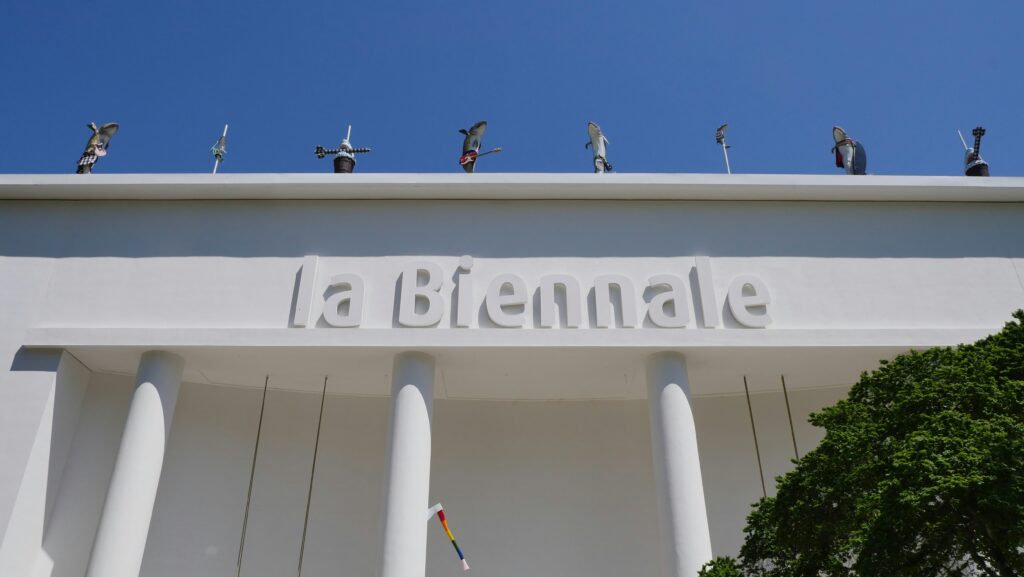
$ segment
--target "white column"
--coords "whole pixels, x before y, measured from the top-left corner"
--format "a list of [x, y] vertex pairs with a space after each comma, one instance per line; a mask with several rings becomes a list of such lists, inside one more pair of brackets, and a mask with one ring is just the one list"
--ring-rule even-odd
[[163, 462], [166, 445], [179, 388], [184, 362], [180, 357], [163, 351], [150, 351], [143, 354], [139, 365], [135, 387], [88, 567], [86, 577], [138, 577], [140, 571]]
[[711, 548], [689, 384], [683, 355], [676, 353], [660, 353], [650, 356], [647, 363], [648, 391], [655, 477], [669, 577], [696, 577], [701, 566], [712, 558]]
[[397, 355], [394, 361], [391, 405], [392, 409], [387, 486], [386, 484], [382, 577], [421, 577], [425, 575], [427, 524], [431, 451], [431, 421], [434, 374], [434, 358], [422, 353], [410, 352]]

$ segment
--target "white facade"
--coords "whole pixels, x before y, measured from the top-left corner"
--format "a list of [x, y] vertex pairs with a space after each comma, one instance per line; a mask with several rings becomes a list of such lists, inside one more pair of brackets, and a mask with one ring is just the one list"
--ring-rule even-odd
[[[736, 554], [750, 503], [774, 490], [774, 479], [821, 439], [806, 415], [843, 397], [860, 372], [908, 349], [969, 342], [998, 330], [1024, 302], [1024, 178], [688, 175], [180, 175], [0, 176], [0, 577], [235, 576], [264, 387], [267, 391], [240, 572], [244, 577], [294, 575], [302, 557], [302, 575], [434, 576], [462, 572], [450, 544], [426, 509], [439, 500], [474, 571], [496, 576], [690, 575], [711, 555]], [[310, 514], [304, 514], [317, 446]]]

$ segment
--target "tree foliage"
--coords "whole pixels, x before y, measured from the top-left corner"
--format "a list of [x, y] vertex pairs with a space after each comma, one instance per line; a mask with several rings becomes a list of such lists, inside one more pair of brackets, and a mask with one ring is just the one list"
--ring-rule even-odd
[[[978, 575], [1001, 577], [1024, 576], [1024, 312], [1018, 311], [1001, 332], [971, 345], [904, 354], [861, 376], [848, 398], [811, 416], [811, 422], [827, 431], [821, 445], [798, 461], [795, 469], [778, 480], [776, 497], [759, 500], [749, 516], [739, 562], [743, 574], [762, 577], [858, 576], [915, 577]], [[718, 559], [704, 567], [708, 575], [734, 575], [725, 561]]]
[[730, 557], [718, 557], [704, 565], [699, 572], [698, 577], [743, 577], [743, 573], [739, 564], [736, 560]]

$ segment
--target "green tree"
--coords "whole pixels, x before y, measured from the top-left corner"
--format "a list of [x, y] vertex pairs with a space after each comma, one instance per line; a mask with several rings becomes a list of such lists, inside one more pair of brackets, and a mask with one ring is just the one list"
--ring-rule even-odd
[[[811, 422], [827, 431], [821, 445], [798, 461], [794, 470], [779, 479], [776, 497], [759, 500], [749, 516], [739, 564], [744, 575], [764, 577], [859, 576], [912, 577], [963, 576], [1020, 577], [1024, 573], [1024, 314], [1019, 310], [1001, 332], [971, 345], [907, 353], [862, 376], [846, 399], [811, 416]], [[705, 566], [707, 576], [732, 575], [727, 560], [717, 559]]]
[[740, 566], [736, 560], [730, 557], [717, 557], [712, 561], [705, 564], [699, 572], [698, 577], [744, 577]]

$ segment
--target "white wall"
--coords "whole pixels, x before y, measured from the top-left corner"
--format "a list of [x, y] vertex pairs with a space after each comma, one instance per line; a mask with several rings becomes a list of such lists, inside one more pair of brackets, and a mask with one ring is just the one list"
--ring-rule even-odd
[[[0, 570], [22, 570], [30, 560], [23, 539], [42, 541], [55, 575], [71, 575], [86, 561], [123, 417], [132, 377], [92, 379], [79, 422], [72, 395], [55, 387], [54, 368], [34, 365], [22, 349], [29, 329], [52, 327], [176, 327], [287, 328], [302, 255], [318, 254], [339, 264], [367, 258], [424, 255], [450, 260], [467, 253], [499, 265], [507, 259], [550, 259], [535, 268], [630, 266], [639, 274], [700, 254], [712, 257], [720, 292], [732, 274], [756, 271], [772, 288], [775, 329], [834, 328], [956, 328], [996, 330], [1024, 300], [1024, 203], [960, 203], [629, 201], [153, 201], [78, 202], [3, 200], [0, 221]], [[584, 506], [611, 495], [621, 501], [607, 506], [617, 512], [635, 504], [624, 490], [637, 470], [610, 463], [607, 478], [594, 474], [606, 454], [593, 450], [581, 463], [572, 459], [576, 432], [603, 439], [621, 422], [629, 435], [648, 435], [627, 402], [587, 403], [579, 416], [573, 403], [535, 404], [438, 401], [436, 463], [445, 463], [447, 445], [472, 447], [477, 429], [523, 415], [529, 426], [509, 447], [498, 433], [478, 433], [491, 444], [435, 472], [435, 489], [451, 474], [456, 496], [473, 495], [472, 512], [464, 513], [448, 493], [453, 522], [470, 558], [491, 556], [522, 571], [529, 558], [509, 561], [475, 539], [495, 524], [488, 506], [506, 493], [543, 504], [546, 494], [533, 485], [492, 487], [485, 473], [503, 464], [490, 456], [531, 454], [525, 464], [535, 468], [553, 453], [564, 468], [549, 481], [567, 486], [587, 470], [601, 488], [563, 498], [571, 516], [587, 530], [549, 542], [588, 548], [605, 539], [600, 514]], [[231, 526], [240, 519], [251, 436], [259, 382], [244, 390], [186, 385], [177, 418], [194, 420], [195, 436], [171, 443], [167, 474], [177, 479], [161, 490], [146, 572], [229, 569], [234, 565]], [[312, 514], [307, 565], [327, 568], [338, 550], [350, 551], [361, 569], [375, 568], [378, 489], [371, 478], [380, 467], [384, 432], [382, 399], [348, 399], [333, 409], [349, 416], [337, 436], [352, 444], [337, 458], [361, 463], [358, 474], [326, 469], [324, 477], [359, 494], [358, 503], [332, 502]], [[743, 432], [749, 424], [744, 398], [706, 398], [697, 414], [715, 552], [732, 552], [737, 542], [737, 514], [761, 492], [755, 461]], [[293, 503], [304, 500], [303, 462], [308, 458], [310, 415], [316, 404], [286, 395], [275, 400], [266, 426], [282, 434], [268, 449], [295, 478], [276, 479], [274, 459], [260, 465], [252, 520], [275, 518], [273, 529], [254, 529], [253, 542], [288, 542], [286, 555], [255, 547], [254, 563], [282, 571], [291, 566], [296, 521]], [[793, 445], [774, 383], [754, 383], [752, 400], [767, 479], [785, 470]], [[796, 416], [829, 401], [838, 390], [808, 391], [790, 396], [801, 454], [817, 435]], [[229, 358], [207, 358], [206, 370], [228, 376], [248, 373]], [[526, 547], [536, 535], [514, 524], [502, 536]], [[191, 511], [207, 521], [185, 530], [169, 511]], [[68, 425], [77, 430], [59, 484], [63, 436]], [[211, 482], [209, 502], [180, 503], [193, 487], [206, 489]], [[628, 528], [639, 536], [636, 551], [650, 547], [639, 514]], [[537, 431], [564, 444], [534, 449], [530, 438]], [[467, 422], [449, 438], [440, 418], [451, 408], [445, 422]], [[354, 548], [340, 550], [327, 535], [344, 534]], [[608, 453], [626, 464], [636, 455], [618, 447]], [[202, 431], [219, 432], [225, 439], [199, 443]], [[599, 424], [588, 419], [602, 410], [619, 411]], [[485, 423], [469, 416], [492, 410], [498, 413]], [[522, 509], [543, 517], [544, 510], [532, 501]], [[430, 563], [444, 556], [432, 540]], [[201, 375], [186, 367], [186, 378], [213, 381]], [[695, 383], [695, 389], [713, 393], [715, 384]], [[197, 555], [177, 556], [174, 542]], [[560, 429], [562, 422], [577, 423], [580, 431]], [[185, 459], [200, 459], [198, 467], [180, 465]], [[209, 394], [210, 405], [189, 398]], [[825, 378], [822, 387], [846, 383]], [[198, 475], [209, 466], [216, 474]]]
[[0, 217], [0, 248], [4, 256], [69, 257], [163, 257], [186, 256], [297, 257], [307, 254], [346, 256], [388, 256], [412, 254], [472, 255], [493, 258], [570, 256], [585, 257], [675, 256], [701, 254], [716, 257], [796, 256], [837, 258], [1020, 257], [1020, 221], [1024, 203], [915, 202], [617, 201], [487, 201], [483, 200], [315, 201], [235, 201], [118, 201], [114, 202], [4, 201]]
[[84, 573], [106, 495], [126, 416], [134, 379], [127, 376], [93, 375], [83, 400], [70, 451], [43, 536], [43, 545], [35, 567], [35, 577], [81, 577]]
[[[435, 404], [431, 502], [444, 501], [455, 536], [475, 569], [498, 577], [543, 574], [596, 577], [629, 574], [660, 574], [661, 560], [646, 403], [637, 401], [512, 402], [436, 400]], [[234, 574], [262, 391], [259, 387], [243, 388], [184, 383], [179, 399], [142, 571], [144, 577], [227, 576]], [[327, 396], [304, 560], [304, 574], [377, 574], [388, 410], [386, 397]], [[245, 577], [273, 577], [294, 572], [297, 565], [320, 397], [315, 393], [279, 390], [270, 383], [242, 568]], [[97, 374], [90, 382], [46, 533], [35, 577], [78, 577], [87, 562], [130, 397], [132, 378]], [[746, 400], [743, 396], [697, 397], [695, 409], [714, 554], [736, 554], [741, 543], [744, 518], [761, 491]], [[766, 401], [782, 392], [752, 394], [765, 472], [785, 472], [793, 448], [787, 420], [760, 413]], [[799, 446], [810, 448], [821, 434], [804, 424], [807, 412], [835, 399], [843, 389], [789, 392]], [[428, 575], [458, 570], [455, 554], [435, 519], [429, 520]]]
[[[646, 406], [642, 401], [495, 403], [439, 400], [435, 405], [432, 501], [444, 500], [456, 536], [474, 568], [496, 576], [544, 573], [585, 576], [660, 572], [660, 560]], [[260, 390], [184, 384], [178, 406], [142, 572], [144, 576], [229, 575], [234, 571], [259, 402]], [[375, 574], [378, 570], [381, 495], [388, 415], [388, 399], [328, 396], [305, 555], [305, 574]], [[319, 398], [316, 394], [270, 390], [268, 397], [242, 575], [275, 577], [296, 570]], [[86, 564], [131, 388], [128, 379], [98, 376], [90, 385], [74, 446], [44, 545], [53, 561], [52, 577], [78, 576]], [[446, 573], [458, 568], [456, 554], [434, 518], [429, 529], [428, 574]]]
[[6, 536], [11, 525], [11, 515], [22, 487], [40, 483], [38, 478], [25, 483], [26, 468], [46, 413], [52, 406], [55, 364], [54, 360], [22, 359], [19, 350], [24, 340], [25, 328], [32, 323], [45, 296], [45, 292], [55, 260], [47, 258], [9, 258], [5, 256], [13, 247], [9, 244], [0, 243], [0, 465], [0, 568], [0, 572], [21, 562], [14, 559], [12, 555], [21, 556], [15, 551], [5, 549]]

